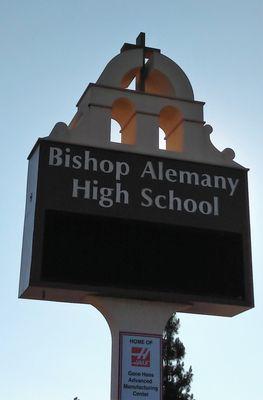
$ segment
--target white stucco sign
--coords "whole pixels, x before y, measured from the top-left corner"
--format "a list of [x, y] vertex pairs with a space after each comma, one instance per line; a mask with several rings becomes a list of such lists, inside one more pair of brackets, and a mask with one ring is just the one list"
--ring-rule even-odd
[[120, 350], [119, 379], [119, 400], [132, 400], [146, 398], [149, 400], [160, 400], [162, 392], [162, 339], [161, 335], [139, 334], [120, 332]]

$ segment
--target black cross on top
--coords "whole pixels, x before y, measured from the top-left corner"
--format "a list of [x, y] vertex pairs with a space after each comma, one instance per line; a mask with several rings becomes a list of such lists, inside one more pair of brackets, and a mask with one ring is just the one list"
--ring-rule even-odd
[[152, 54], [153, 52], [157, 52], [160, 53], [160, 49], [148, 47], [145, 46], [145, 34], [144, 32], [140, 32], [140, 33], [136, 39], [136, 44], [124, 43], [124, 44], [121, 49], [121, 53], [122, 52], [129, 50], [142, 48], [143, 49], [145, 58], [149, 58]]
[[140, 77], [136, 79], [136, 90], [145, 91], [145, 82], [147, 74], [147, 71], [145, 67], [145, 59], [150, 57], [154, 52], [156, 52], [160, 53], [160, 49], [148, 47], [145, 46], [145, 34], [144, 32], [140, 32], [140, 33], [136, 39], [136, 44], [134, 44], [124, 43], [124, 44], [121, 49], [121, 53], [125, 51], [136, 49], [143, 49], [143, 55], [142, 66], [140, 72]]

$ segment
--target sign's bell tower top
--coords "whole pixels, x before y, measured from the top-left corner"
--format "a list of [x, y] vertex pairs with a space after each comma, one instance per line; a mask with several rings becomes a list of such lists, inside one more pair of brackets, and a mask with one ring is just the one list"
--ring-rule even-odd
[[124, 43], [119, 54], [108, 63], [101, 75], [97, 81], [98, 84], [121, 88], [122, 89], [127, 89], [132, 81], [136, 78], [136, 91], [144, 92], [150, 94], [193, 101], [194, 97], [193, 90], [189, 81], [186, 75], [178, 65], [174, 61], [163, 55], [159, 49], [145, 46], [145, 33], [141, 32], [138, 36], [135, 44]]
[[[108, 63], [95, 84], [91, 82], [77, 104], [78, 110], [70, 124], [57, 123], [48, 138], [65, 142], [113, 149], [185, 160], [242, 168], [239, 164], [233, 161], [235, 154], [233, 150], [228, 148], [222, 151], [217, 150], [210, 140], [210, 135], [213, 130], [211, 126], [205, 124], [203, 112], [204, 102], [195, 100], [193, 91], [190, 81], [182, 69], [172, 60], [161, 53], [160, 49], [149, 47], [145, 45], [145, 33], [141, 32], [136, 39], [136, 44], [124, 43], [119, 54]], [[119, 125], [119, 134], [120, 138], [117, 142], [112, 136], [111, 123], [114, 119]], [[160, 145], [160, 134], [164, 135], [166, 145], [164, 150]], [[131, 82], [135, 82], [135, 90], [131, 86]]]

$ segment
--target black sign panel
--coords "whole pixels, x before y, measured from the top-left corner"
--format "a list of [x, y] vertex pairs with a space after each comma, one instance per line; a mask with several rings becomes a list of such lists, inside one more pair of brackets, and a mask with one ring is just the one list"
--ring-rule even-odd
[[[25, 294], [29, 287], [60, 288], [92, 294], [167, 301], [178, 301], [222, 304], [247, 308], [253, 306], [247, 185], [246, 169], [231, 168], [96, 148], [40, 140], [31, 155], [38, 160], [30, 167], [38, 170], [35, 179], [37, 187], [35, 191], [31, 265], [24, 268], [30, 275], [22, 286], [21, 295]], [[233, 309], [230, 314], [241, 312]]]

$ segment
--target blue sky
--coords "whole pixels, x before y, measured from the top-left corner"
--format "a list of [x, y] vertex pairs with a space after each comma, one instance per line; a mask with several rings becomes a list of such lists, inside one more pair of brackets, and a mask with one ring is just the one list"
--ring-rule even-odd
[[236, 161], [251, 169], [249, 175], [254, 279], [256, 308], [231, 319], [225, 318], [180, 314], [181, 326], [180, 336], [187, 350], [186, 365], [193, 365], [194, 379], [192, 390], [196, 399], [209, 400], [229, 399], [234, 400], [262, 400], [261, 376], [263, 324], [262, 295], [263, 284], [261, 231], [262, 215], [262, 115], [263, 63], [262, 48], [263, 26], [263, 2], [258, 0], [209, 1], [201, 0], [127, 1], [41, 0], [0, 0], [0, 36], [1, 72], [0, 77], [1, 147], [1, 222], [0, 229], [1, 251], [0, 307], [1, 313], [0, 344], [0, 397], [15, 400], [71, 400], [76, 395], [82, 400], [90, 398], [103, 400], [109, 399], [110, 377], [110, 352], [111, 340], [108, 327], [102, 316], [90, 306], [23, 300], [17, 299], [25, 199], [27, 164], [27, 156], [37, 138], [48, 135], [57, 121], [69, 123], [76, 110], [75, 105], [89, 82], [95, 82], [109, 60], [118, 53], [124, 42], [134, 42], [140, 31], [146, 32], [147, 45], [161, 49], [163, 53], [177, 62], [189, 77], [197, 100], [205, 101], [205, 120], [215, 128], [211, 140], [220, 149], [231, 147], [236, 151]]

